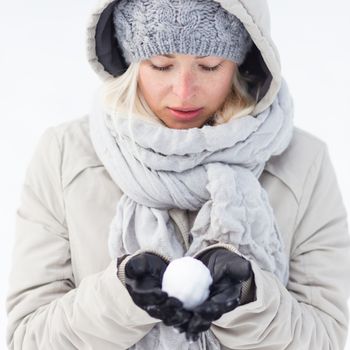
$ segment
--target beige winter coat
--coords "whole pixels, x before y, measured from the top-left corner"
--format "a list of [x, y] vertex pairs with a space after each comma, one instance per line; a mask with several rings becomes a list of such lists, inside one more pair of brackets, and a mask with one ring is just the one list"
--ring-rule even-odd
[[[110, 260], [107, 248], [108, 227], [114, 215], [116, 202], [121, 193], [95, 154], [88, 133], [88, 119], [85, 117], [47, 130], [41, 138], [27, 172], [20, 206], [18, 210], [16, 240], [8, 301], [9, 320], [8, 341], [11, 349], [126, 349], [143, 337], [157, 322], [134, 304], [116, 275], [115, 262]], [[286, 290], [273, 275], [254, 266], [257, 300], [226, 314], [212, 325], [212, 330], [222, 344], [231, 349], [342, 349], [345, 340], [347, 322], [346, 299], [349, 293], [350, 253], [345, 210], [327, 148], [323, 142], [299, 129], [295, 129], [295, 135], [290, 146], [284, 154], [269, 161], [260, 179], [262, 185], [267, 192], [290, 257], [290, 280]], [[187, 213], [176, 209], [171, 214], [183, 236], [187, 237], [190, 225]]]
[[[115, 205], [122, 194], [96, 155], [89, 136], [88, 116], [47, 129], [41, 138], [28, 168], [17, 215], [16, 238], [7, 304], [8, 314], [8, 344], [10, 349], [71, 349], [88, 350], [127, 349], [144, 337], [159, 320], [152, 318], [134, 304], [127, 291], [116, 275], [116, 262], [110, 260], [107, 247], [109, 225], [115, 213]], [[212, 325], [211, 329], [225, 349], [296, 350], [343, 349], [346, 337], [348, 320], [346, 301], [349, 295], [350, 259], [350, 243], [345, 209], [335, 174], [324, 142], [304, 131], [296, 128], [290, 147], [281, 155], [271, 158], [259, 180], [267, 193], [290, 259], [290, 278], [286, 289], [272, 274], [261, 269], [253, 261], [253, 269], [256, 288], [256, 300], [225, 314]], [[257, 107], [256, 113], [268, 106], [274, 98], [280, 82], [278, 55], [270, 39], [267, 9], [264, 1], [253, 0], [249, 1], [221, 1], [242, 19], [260, 49], [271, 74], [272, 79], [266, 94]], [[170, 213], [185, 246], [196, 213], [173, 209]], [[101, 68], [90, 54], [90, 60], [101, 73]], [[109, 2], [104, 2], [94, 19], [106, 7]]]

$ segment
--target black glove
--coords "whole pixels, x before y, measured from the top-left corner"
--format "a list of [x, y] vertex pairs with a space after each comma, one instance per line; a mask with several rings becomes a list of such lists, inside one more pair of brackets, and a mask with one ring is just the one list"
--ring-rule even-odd
[[186, 332], [186, 336], [188, 340], [198, 340], [199, 333], [209, 329], [212, 321], [219, 319], [223, 314], [233, 310], [240, 304], [240, 299], [242, 287], [242, 282], [247, 280], [252, 276], [252, 272], [250, 262], [237, 254], [223, 248], [213, 248], [197, 258], [203, 262], [207, 266], [210, 271], [213, 281], [208, 299], [191, 311], [194, 313], [189, 321], [176, 328], [181, 332]]
[[162, 278], [165, 270], [168, 264], [160, 257], [152, 253], [144, 252], [133, 257], [125, 264], [125, 283], [128, 291], [135, 304], [147, 312], [150, 316], [162, 320], [165, 325], [181, 327], [182, 325], [187, 323], [192, 315], [189, 311], [185, 310], [181, 301], [173, 297], [169, 297], [167, 293], [161, 290], [162, 284]]

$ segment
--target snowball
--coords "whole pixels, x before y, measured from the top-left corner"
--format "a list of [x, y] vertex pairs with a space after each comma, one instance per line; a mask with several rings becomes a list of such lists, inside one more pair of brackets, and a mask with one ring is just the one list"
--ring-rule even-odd
[[207, 299], [209, 295], [209, 288], [212, 282], [212, 278], [209, 270], [200, 260], [190, 257], [184, 257], [182, 258], [176, 259], [170, 262], [164, 273], [162, 283], [162, 290], [168, 293], [168, 295], [177, 298], [184, 303], [184, 308], [190, 310], [199, 305]]

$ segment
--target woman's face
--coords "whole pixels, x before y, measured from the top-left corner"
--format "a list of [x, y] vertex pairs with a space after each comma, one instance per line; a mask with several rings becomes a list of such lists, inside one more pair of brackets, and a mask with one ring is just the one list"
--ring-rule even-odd
[[[216, 56], [207, 56], [203, 57], [188, 55], [160, 55], [141, 62], [138, 80], [138, 86], [147, 103], [155, 115], [161, 120], [170, 128], [179, 129], [185, 129], [203, 126], [212, 115], [222, 106], [231, 90], [233, 76], [235, 73], [237, 65], [233, 62]], [[186, 111], [178, 112], [178, 110], [188, 110]]]

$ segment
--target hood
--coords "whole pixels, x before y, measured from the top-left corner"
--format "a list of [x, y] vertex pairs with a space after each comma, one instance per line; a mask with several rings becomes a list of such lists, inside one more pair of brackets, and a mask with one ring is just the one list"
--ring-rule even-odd
[[[279, 54], [276, 47], [271, 38], [270, 31], [270, 15], [267, 0], [216, 0], [222, 7], [237, 17], [243, 24], [250, 35], [254, 43], [252, 48], [247, 55], [245, 60], [239, 68], [242, 71], [249, 71], [257, 77], [256, 81], [249, 86], [250, 91], [254, 96], [259, 86], [259, 93], [258, 102], [252, 114], [257, 115], [271, 105], [275, 98], [280, 88], [281, 82], [281, 70]], [[92, 67], [102, 80], [118, 76], [124, 73], [128, 66], [124, 59], [117, 41], [114, 36], [113, 11], [114, 7], [118, 0], [102, 0], [92, 12], [88, 22], [87, 35], [87, 50], [88, 60]]]

